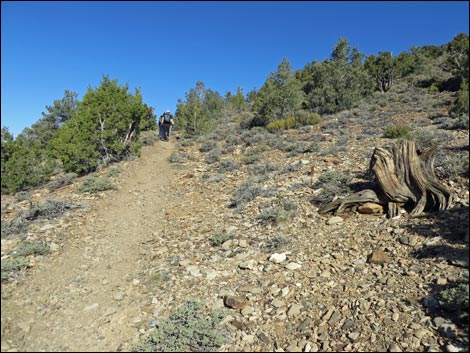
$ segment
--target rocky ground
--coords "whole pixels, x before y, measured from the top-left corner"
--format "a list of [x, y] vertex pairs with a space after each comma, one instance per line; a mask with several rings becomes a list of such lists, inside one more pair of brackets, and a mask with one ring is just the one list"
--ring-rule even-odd
[[[39, 190], [31, 196], [33, 201], [53, 196], [88, 205], [57, 220], [33, 223], [23, 237], [46, 240], [53, 252], [45, 256], [30, 256], [28, 270], [2, 283], [2, 351], [110, 351], [127, 350], [153, 330], [159, 320], [190, 299], [203, 300], [208, 311], [223, 309], [225, 314], [226, 341], [219, 351], [450, 351], [468, 351], [468, 322], [459, 321], [440, 308], [437, 292], [444, 287], [468, 277], [468, 177], [439, 178], [455, 194], [451, 210], [410, 219], [406, 213], [395, 219], [389, 219], [383, 214], [348, 213], [337, 216], [318, 214], [321, 196], [326, 190], [318, 182], [328, 172], [348, 176], [348, 186], [362, 187], [371, 184], [365, 176], [374, 147], [388, 147], [395, 141], [381, 137], [386, 121], [412, 121], [417, 131], [432, 131], [437, 112], [408, 111], [392, 115], [384, 109], [371, 111], [366, 115], [337, 116], [318, 125], [275, 135], [255, 130], [221, 134], [194, 141], [173, 138], [171, 142], [159, 142], [144, 148], [142, 158], [119, 164], [120, 173], [113, 180], [119, 188], [95, 194], [77, 194], [78, 182], [53, 192]], [[468, 131], [446, 130], [441, 149], [446, 154], [462, 151], [468, 157]], [[12, 218], [20, 207], [27, 209], [30, 201], [16, 202], [10, 197], [2, 199], [2, 221]], [[20, 237], [2, 237], [2, 261], [12, 255]]]

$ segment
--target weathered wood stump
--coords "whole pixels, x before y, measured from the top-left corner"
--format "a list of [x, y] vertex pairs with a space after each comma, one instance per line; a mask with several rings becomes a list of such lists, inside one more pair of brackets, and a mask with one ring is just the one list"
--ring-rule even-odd
[[389, 217], [396, 217], [402, 208], [408, 209], [411, 216], [417, 216], [424, 211], [437, 210], [441, 211], [448, 209], [452, 201], [451, 192], [444, 186], [439, 184], [434, 173], [434, 162], [436, 147], [420, 150], [414, 141], [403, 141], [393, 147], [391, 152], [381, 148], [375, 148], [369, 166], [369, 170], [375, 178], [377, 185], [377, 191], [365, 190], [340, 200], [336, 200], [326, 205], [319, 210], [320, 213], [334, 212], [336, 214], [349, 207], [357, 206], [366, 202], [374, 202], [382, 204], [385, 208]]

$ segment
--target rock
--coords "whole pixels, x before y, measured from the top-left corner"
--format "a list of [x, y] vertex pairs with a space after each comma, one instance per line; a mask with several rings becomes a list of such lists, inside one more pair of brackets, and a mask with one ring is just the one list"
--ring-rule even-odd
[[355, 341], [360, 335], [360, 333], [358, 332], [352, 332], [348, 334], [347, 337], [353, 341]]
[[245, 297], [228, 295], [224, 297], [224, 305], [230, 308], [237, 309], [242, 309], [247, 306], [249, 302], [248, 301]]
[[335, 164], [340, 164], [342, 161], [334, 157], [326, 157], [322, 160], [327, 163], [331, 163], [337, 165]]
[[302, 352], [302, 349], [301, 348], [296, 345], [298, 344], [293, 343], [289, 345], [286, 349], [287, 352]]
[[89, 306], [85, 307], [83, 311], [85, 311], [83, 312], [95, 310], [97, 309], [99, 305], [98, 303], [95, 303]]
[[296, 270], [301, 268], [302, 266], [300, 264], [293, 262], [290, 263], [285, 266], [285, 267], [290, 270]]
[[438, 327], [439, 332], [448, 338], [455, 338], [457, 335], [458, 330], [456, 325], [454, 324], [445, 323]]
[[291, 317], [295, 317], [299, 315], [300, 315], [301, 310], [303, 307], [302, 305], [296, 304], [292, 304], [289, 308], [287, 312], [287, 315]]
[[239, 264], [238, 267], [241, 269], [248, 269], [252, 270], [256, 268], [257, 262], [256, 260], [248, 260]]
[[389, 257], [384, 251], [380, 250], [374, 250], [368, 257], [367, 261], [368, 263], [377, 264], [382, 264], [390, 262], [390, 258]]
[[286, 260], [287, 256], [286, 257], [286, 253], [280, 253], [282, 254], [276, 253], [275, 253], [270, 256], [269, 261], [276, 263], [280, 263]]
[[388, 350], [390, 352], [402, 352], [401, 348], [394, 342], [393, 342], [389, 345]]
[[368, 202], [361, 205], [357, 208], [358, 212], [364, 214], [382, 214], [383, 212], [383, 206], [379, 204], [370, 202]]
[[56, 252], [58, 251], [60, 247], [59, 245], [55, 243], [51, 243], [49, 246], [51, 252]]
[[337, 224], [342, 223], [344, 222], [343, 218], [339, 216], [334, 216], [329, 219], [328, 218], [327, 224], [329, 225], [333, 225]]
[[283, 301], [278, 299], [274, 299], [271, 304], [275, 307], [278, 308], [285, 306], [287, 304]]

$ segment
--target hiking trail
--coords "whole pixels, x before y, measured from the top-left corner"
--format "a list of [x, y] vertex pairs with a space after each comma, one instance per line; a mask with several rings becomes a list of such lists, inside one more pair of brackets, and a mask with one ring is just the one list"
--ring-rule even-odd
[[138, 315], [143, 301], [142, 280], [138, 278], [142, 268], [142, 246], [155, 234], [159, 232], [160, 222], [171, 199], [167, 192], [168, 184], [175, 172], [170, 166], [168, 159], [174, 148], [174, 142], [158, 142], [151, 146], [142, 148], [142, 157], [129, 163], [129, 168], [120, 176], [120, 188], [93, 203], [91, 211], [86, 214], [83, 225], [71, 228], [72, 237], [66, 240], [59, 254], [32, 271], [27, 279], [18, 283], [12, 296], [2, 299], [2, 350], [33, 351], [105, 351], [128, 350], [136, 339], [141, 319]]

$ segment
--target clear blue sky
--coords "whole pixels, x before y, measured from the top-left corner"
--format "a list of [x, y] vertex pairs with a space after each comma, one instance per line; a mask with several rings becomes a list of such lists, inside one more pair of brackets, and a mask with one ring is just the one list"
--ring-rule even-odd
[[228, 91], [234, 92], [241, 86], [246, 94], [254, 88], [260, 88], [270, 73], [277, 70], [277, 66], [286, 56], [294, 70], [303, 68], [306, 63], [327, 58], [340, 37], [346, 38], [351, 46], [368, 55], [390, 50], [394, 56], [415, 46], [440, 45], [451, 41], [455, 35], [469, 30], [469, 3], [465, 1], [370, 2], [330, 1], [321, 2], [235, 1], [183, 2], [117, 1], [113, 2], [79, 1], [26, 2], [14, 1], [1, 1], [1, 122], [15, 136], [41, 118], [46, 106], [63, 97], [65, 89], [76, 92], [80, 101], [88, 89], [99, 86], [104, 74], [117, 81], [121, 85], [128, 84], [131, 93], [139, 86], [145, 103], [155, 108], [157, 115], [167, 109], [175, 111], [178, 98], [184, 99], [186, 93], [201, 80], [207, 87], [224, 95]]

